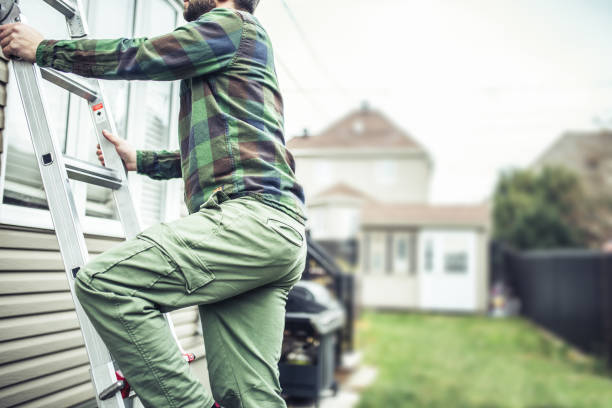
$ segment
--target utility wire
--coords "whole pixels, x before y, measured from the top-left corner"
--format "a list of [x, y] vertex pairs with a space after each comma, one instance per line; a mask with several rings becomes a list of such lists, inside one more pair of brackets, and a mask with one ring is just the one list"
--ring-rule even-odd
[[281, 0], [284, 7], [291, 20], [293, 21], [294, 25], [311, 56], [319, 66], [322, 71], [326, 74], [329, 79], [333, 84], [346, 98], [351, 99], [350, 95], [346, 88], [343, 87], [331, 73], [327, 67], [319, 57], [315, 50], [298, 21], [288, 4], [285, 0]]
[[310, 102], [317, 112], [323, 115], [329, 119], [331, 117], [326, 110], [314, 99], [310, 93], [306, 92], [300, 83], [288, 67], [279, 56], [277, 53], [275, 56], [279, 64], [283, 69], [295, 85], [297, 90]]

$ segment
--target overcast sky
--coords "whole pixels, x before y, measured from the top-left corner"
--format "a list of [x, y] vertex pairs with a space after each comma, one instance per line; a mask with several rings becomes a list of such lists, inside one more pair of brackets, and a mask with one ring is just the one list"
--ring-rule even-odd
[[[382, 111], [428, 149], [435, 161], [432, 202], [476, 202], [488, 196], [501, 169], [527, 166], [565, 130], [589, 130], [612, 126], [612, 0], [285, 0], [288, 10], [281, 0], [262, 0], [256, 15], [270, 33], [275, 48], [278, 74], [285, 97], [287, 134], [294, 137], [306, 127], [316, 134], [367, 99], [372, 108]], [[303, 36], [292, 20], [291, 13], [302, 30]]]

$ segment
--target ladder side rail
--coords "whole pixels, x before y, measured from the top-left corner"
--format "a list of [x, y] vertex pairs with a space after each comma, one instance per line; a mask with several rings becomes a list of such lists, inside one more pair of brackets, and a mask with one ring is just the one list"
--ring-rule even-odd
[[[113, 144], [102, 135], [102, 129], [110, 130], [114, 135], [118, 135], [113, 117], [112, 112], [109, 106], [105, 104], [103, 84], [97, 79], [97, 92], [98, 98], [92, 101], [88, 101], [96, 134], [104, 156], [106, 165], [113, 169], [123, 169], [123, 161], [119, 156]], [[116, 207], [127, 239], [134, 238], [141, 230], [140, 225], [133, 201], [129, 190], [126, 171], [120, 170], [116, 171], [120, 176], [122, 180], [122, 187], [113, 191]], [[171, 315], [165, 312], [164, 316], [169, 326], [172, 335], [181, 353], [185, 356], [186, 352], [181, 345], [175, 330]]]
[[87, 36], [88, 30], [86, 20], [82, 18], [80, 10], [82, 10], [81, 0], [42, 0], [65, 16], [71, 38], [83, 38]]
[[106, 167], [115, 170], [122, 183], [120, 188], [113, 190], [113, 195], [119, 218], [123, 227], [126, 238], [129, 239], [134, 238], [141, 230], [139, 220], [132, 197], [130, 193], [126, 171], [124, 169], [124, 164], [117, 152], [114, 145], [103, 136], [102, 131], [106, 130], [119, 137], [116, 127], [112, 112], [110, 106], [105, 103], [105, 95], [102, 84], [99, 80], [95, 80], [97, 98], [88, 102], [89, 110], [95, 130], [95, 132], [103, 154]]
[[41, 89], [38, 69], [35, 65], [13, 60], [13, 69], [23, 104], [34, 150], [43, 182], [52, 219], [55, 229], [77, 315], [91, 365], [93, 383], [100, 408], [125, 408], [120, 392], [103, 402], [97, 397], [102, 391], [116, 382], [115, 370], [110, 353], [92, 325], [77, 299], [74, 290], [74, 273], [87, 262], [88, 256], [86, 245], [61, 152], [52, 135]]

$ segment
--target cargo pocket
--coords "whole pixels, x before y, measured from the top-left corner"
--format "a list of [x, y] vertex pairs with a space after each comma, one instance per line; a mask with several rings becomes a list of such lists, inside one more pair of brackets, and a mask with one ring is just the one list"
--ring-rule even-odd
[[206, 285], [215, 279], [215, 275], [206, 266], [196, 269], [189, 266], [179, 266], [180, 269], [185, 279], [186, 283], [186, 292], [190, 294], [197, 290]]
[[152, 242], [172, 260], [184, 277], [185, 283], [185, 291], [189, 294], [206, 285], [215, 279], [215, 275], [206, 264], [204, 261], [183, 238], [175, 229], [185, 229], [192, 219], [192, 215], [169, 224], [163, 223], [159, 224], [144, 231], [139, 235], [140, 239]]
[[88, 278], [89, 282], [98, 275], [105, 273], [120, 263], [129, 259], [151, 248], [154, 244], [140, 239], [132, 239], [122, 243], [115, 247], [95, 257], [85, 265], [79, 273]]

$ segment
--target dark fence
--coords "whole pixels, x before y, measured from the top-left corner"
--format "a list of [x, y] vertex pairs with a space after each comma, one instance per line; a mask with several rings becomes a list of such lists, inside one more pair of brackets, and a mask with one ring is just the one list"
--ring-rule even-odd
[[612, 367], [612, 254], [583, 250], [557, 250], [516, 252], [499, 248], [494, 256], [494, 279], [502, 279], [510, 285], [521, 302], [521, 314], [585, 351], [605, 356]]

